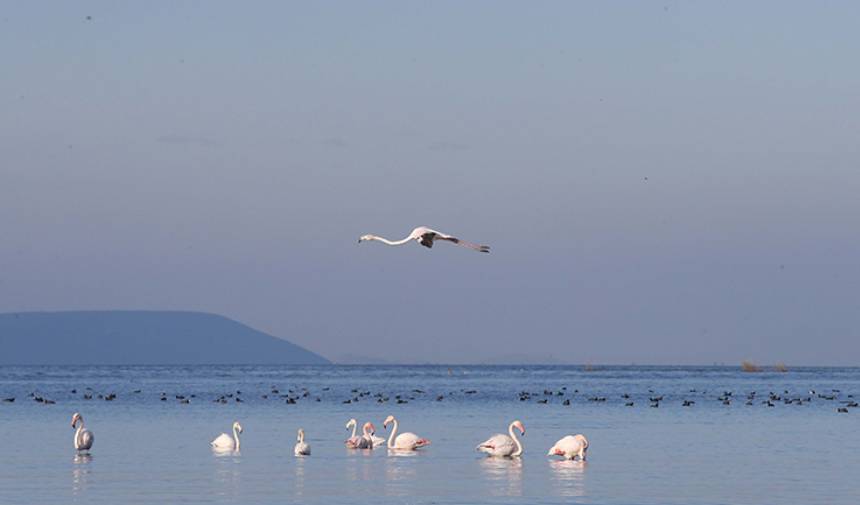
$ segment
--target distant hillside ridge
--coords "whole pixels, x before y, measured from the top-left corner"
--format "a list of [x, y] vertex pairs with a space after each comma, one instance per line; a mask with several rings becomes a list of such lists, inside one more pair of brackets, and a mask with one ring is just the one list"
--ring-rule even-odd
[[76, 365], [267, 364], [331, 364], [328, 359], [283, 339], [267, 334], [225, 317], [211, 313], [178, 311], [76, 311], [0, 313], [0, 365]]

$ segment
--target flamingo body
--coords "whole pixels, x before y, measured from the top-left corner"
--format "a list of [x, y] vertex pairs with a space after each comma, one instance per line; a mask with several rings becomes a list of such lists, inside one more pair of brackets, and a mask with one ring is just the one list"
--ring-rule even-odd
[[408, 431], [397, 436], [394, 441], [392, 448], [403, 450], [413, 450], [430, 444], [429, 440], [418, 436], [415, 434]]
[[226, 433], [222, 433], [217, 437], [210, 443], [211, 446], [217, 448], [234, 448], [234, 441], [232, 437]]
[[378, 436], [374, 434], [370, 436], [373, 444], [373, 447], [376, 448], [382, 446], [386, 443], [386, 438]]
[[580, 434], [566, 436], [556, 442], [554, 446], [550, 449], [547, 455], [556, 455], [561, 456], [568, 460], [573, 460], [578, 457], [582, 461], [586, 460], [587, 451], [589, 444], [587, 439]]

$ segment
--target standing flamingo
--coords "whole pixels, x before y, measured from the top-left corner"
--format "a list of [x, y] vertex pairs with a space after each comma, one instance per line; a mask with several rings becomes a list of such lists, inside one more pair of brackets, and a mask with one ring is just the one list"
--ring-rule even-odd
[[360, 243], [364, 241], [378, 241], [388, 245], [395, 246], [402, 245], [414, 240], [428, 248], [432, 248], [435, 240], [441, 240], [451, 242], [455, 244], [467, 247], [480, 252], [487, 253], [491, 252], [489, 246], [476, 244], [464, 241], [454, 237], [423, 226], [415, 228], [405, 239], [397, 241], [391, 241], [379, 236], [369, 234], [361, 236], [358, 241]]
[[[352, 433], [350, 437], [346, 442], [349, 447], [351, 439], [357, 441], [359, 437], [356, 436], [357, 420], [353, 418], [348, 421], [346, 425], [347, 429], [352, 429]], [[370, 436], [373, 442], [373, 446], [374, 448], [378, 447], [382, 445], [386, 442], [386, 438], [380, 437], [375, 434], [375, 427], [371, 424], [374, 431], [371, 432]]]
[[88, 451], [91, 449], [94, 442], [94, 437], [93, 433], [84, 427], [84, 420], [80, 413], [75, 412], [72, 417], [71, 426], [76, 429], [74, 437], [74, 446], [77, 451]]
[[348, 448], [355, 449], [372, 449], [375, 447], [373, 439], [373, 433], [375, 432], [375, 428], [373, 424], [367, 421], [362, 428], [362, 436], [360, 437], [352, 436], [345, 442]]
[[294, 447], [294, 452], [295, 456], [309, 456], [311, 453], [311, 448], [308, 443], [304, 442], [304, 437], [305, 435], [303, 429], [299, 428], [297, 434], [297, 442]]
[[514, 433], [514, 428], [517, 428], [524, 437], [525, 429], [521, 421], [516, 420], [510, 423], [508, 431], [509, 435], [501, 434], [496, 434], [476, 447], [476, 450], [486, 453], [490, 456], [499, 457], [519, 457], [523, 452], [523, 447], [521, 443]]
[[213, 449], [222, 451], [227, 450], [231, 450], [240, 451], [240, 443], [239, 434], [243, 432], [243, 429], [238, 420], [232, 424], [233, 437], [231, 437], [225, 433], [221, 434], [210, 443]]
[[585, 436], [577, 434], [572, 436], [568, 435], [557, 441], [553, 447], [549, 449], [547, 456], [556, 455], [563, 456], [565, 459], [572, 460], [579, 456], [580, 461], [585, 461], [589, 443]]
[[415, 450], [430, 444], [430, 439], [422, 438], [411, 432], [407, 432], [397, 435], [398, 423], [393, 415], [389, 415], [384, 421], [383, 425], [386, 429], [389, 423], [393, 423], [393, 428], [388, 438], [388, 442], [387, 446], [389, 449], [406, 450]]

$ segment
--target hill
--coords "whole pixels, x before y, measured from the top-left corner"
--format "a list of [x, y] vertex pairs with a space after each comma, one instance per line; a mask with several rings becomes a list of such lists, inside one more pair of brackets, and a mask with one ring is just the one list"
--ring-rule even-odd
[[0, 365], [41, 364], [59, 365], [144, 364], [330, 364], [327, 359], [292, 343], [256, 330], [240, 323], [219, 315], [197, 312], [159, 311], [69, 311], [65, 312], [28, 312], [0, 314]]

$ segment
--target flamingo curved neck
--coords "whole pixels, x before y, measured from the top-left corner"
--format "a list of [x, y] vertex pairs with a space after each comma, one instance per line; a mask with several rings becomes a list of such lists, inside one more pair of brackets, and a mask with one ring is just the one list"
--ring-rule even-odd
[[235, 450], [239, 451], [240, 445], [240, 441], [238, 432], [236, 426], [233, 426], [233, 434]]
[[513, 440], [517, 447], [517, 450], [510, 456], [519, 456], [523, 453], [523, 449], [522, 445], [517, 437], [515, 436], [514, 429], [515, 424], [511, 423], [509, 426], [509, 435]]
[[412, 240], [412, 237], [410, 236], [398, 241], [391, 241], [382, 237], [376, 236], [372, 236], [372, 240], [379, 241], [388, 245], [395, 246], [402, 245]]
[[81, 440], [81, 435], [84, 429], [84, 425], [82, 420], [81, 420], [76, 429], [75, 436], [75, 448], [78, 449], [80, 448]]
[[394, 442], [396, 438], [398, 427], [398, 423], [396, 419], [392, 420], [393, 426], [392, 431], [388, 439], [387, 446], [389, 449], [393, 449], [395, 446], [394, 447]]
[[355, 438], [356, 436], [357, 423], [351, 423], [352, 425], [352, 433], [351, 438]]
[[298, 437], [298, 441], [301, 443], [305, 442], [304, 441], [304, 433], [303, 431], [299, 431]]

